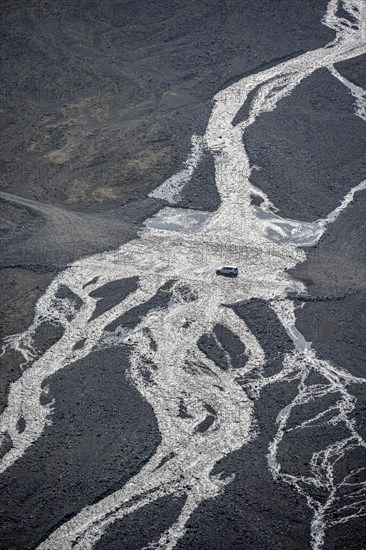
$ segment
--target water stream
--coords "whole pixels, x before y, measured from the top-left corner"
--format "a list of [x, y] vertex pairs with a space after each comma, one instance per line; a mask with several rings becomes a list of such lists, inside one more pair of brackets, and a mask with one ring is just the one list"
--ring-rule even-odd
[[[255, 437], [255, 394], [259, 396], [262, 388], [290, 376], [298, 381], [298, 394], [272, 421], [277, 425], [277, 433], [268, 450], [268, 467], [275, 478], [289, 484], [305, 498], [314, 514], [308, 533], [314, 550], [322, 548], [326, 527], [364, 513], [352, 472], [339, 482], [334, 479], [334, 463], [351, 448], [365, 448], [365, 443], [356, 431], [352, 417], [355, 399], [349, 390], [349, 384], [366, 382], [316, 357], [314, 350], [295, 327], [295, 306], [287, 295], [306, 291], [305, 287], [287, 274], [287, 270], [306, 259], [302, 247], [316, 243], [327, 227], [352, 200], [355, 192], [366, 187], [364, 182], [350, 191], [339, 206], [324, 219], [306, 222], [282, 218], [263, 192], [252, 185], [250, 178], [252, 167], [243, 143], [243, 133], [263, 113], [274, 110], [280, 100], [289, 95], [302, 80], [321, 67], [328, 68], [338, 78], [333, 65], [366, 52], [362, 15], [364, 3], [354, 0], [343, 0], [342, 5], [358, 24], [337, 16], [338, 2], [330, 0], [323, 23], [336, 31], [336, 38], [332, 43], [234, 83], [217, 94], [205, 135], [192, 137], [192, 152], [184, 168], [153, 192], [153, 196], [166, 199], [171, 205], [144, 223], [138, 238], [125, 244], [118, 250], [79, 260], [55, 278], [37, 304], [33, 323], [26, 332], [7, 338], [4, 350], [17, 349], [23, 353], [27, 367], [21, 376], [10, 388], [7, 407], [0, 419], [1, 434], [13, 444], [0, 460], [1, 473], [15, 463], [42, 434], [46, 425], [52, 422], [52, 405], [42, 406], [41, 397], [47, 390], [45, 383], [52, 374], [86, 356], [96, 349], [127, 342], [133, 348], [129, 373], [131, 381], [152, 407], [160, 430], [161, 442], [155, 454], [139, 473], [113, 494], [87, 507], [52, 533], [38, 548], [44, 550], [90, 549], [111, 523], [165, 495], [185, 496], [186, 500], [177, 521], [148, 547], [171, 549], [184, 534], [187, 521], [195, 509], [206, 499], [218, 497], [232, 479], [210, 474], [216, 463]], [[337, 392], [340, 396], [329, 422], [341, 422], [349, 434], [313, 455], [308, 476], [302, 477], [281, 469], [277, 449], [290, 430], [301, 430], [321, 417], [314, 417], [295, 427], [289, 427], [288, 420], [294, 408]], [[261, 298], [269, 304], [295, 344], [295, 351], [286, 355], [281, 372], [266, 376], [264, 352], [254, 335], [228, 305], [252, 298]], [[192, 175], [205, 150], [214, 157], [215, 179], [222, 203], [213, 214], [174, 207], [182, 187]], [[244, 367], [237, 368], [227, 356], [229, 368], [223, 369], [200, 350], [196, 343], [203, 335], [211, 333], [216, 325], [222, 325], [239, 337], [249, 358]], [[128, 330], [121, 325], [112, 333], [106, 328], [132, 308], [147, 301], [168, 282], [172, 282], [169, 307], [150, 311], [134, 329]], [[138, 288], [111, 309], [93, 317], [97, 302], [91, 293], [111, 281], [138, 276]], [[36, 360], [31, 337], [40, 324], [48, 320], [60, 322], [65, 330], [59, 341]], [[225, 263], [239, 265], [238, 279], [218, 278], [215, 269]], [[355, 494], [337, 517], [333, 512], [342, 490], [351, 485]], [[235, 116], [253, 90], [254, 94], [246, 120], [233, 126]], [[82, 306], [77, 310], [70, 299], [56, 297], [61, 286], [66, 286], [81, 299]], [[197, 429], [206, 418], [209, 409], [215, 419], [205, 431]], [[314, 371], [322, 376], [325, 383], [311, 384], [307, 381]], [[253, 194], [263, 197], [261, 207], [254, 206], [251, 201]], [[326, 491], [327, 498], [318, 501], [316, 489], [320, 487]], [[244, 376], [252, 388], [250, 393], [239, 382]], [[361, 98], [359, 88], [350, 90]], [[20, 418], [25, 428], [19, 432]], [[329, 410], [319, 413], [323, 419]]]

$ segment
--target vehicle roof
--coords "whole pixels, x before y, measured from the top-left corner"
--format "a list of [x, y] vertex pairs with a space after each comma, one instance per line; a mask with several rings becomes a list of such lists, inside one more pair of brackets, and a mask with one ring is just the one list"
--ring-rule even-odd
[[237, 266], [227, 265], [226, 265], [222, 267], [222, 269], [226, 268], [233, 269], [237, 269]]

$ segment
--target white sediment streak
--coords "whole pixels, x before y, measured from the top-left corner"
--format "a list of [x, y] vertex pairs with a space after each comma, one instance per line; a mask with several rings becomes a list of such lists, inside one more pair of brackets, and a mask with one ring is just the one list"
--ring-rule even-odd
[[334, 76], [343, 84], [349, 89], [352, 95], [356, 101], [356, 115], [362, 119], [366, 121], [366, 91], [362, 88], [354, 84], [341, 75], [333, 66], [329, 69], [333, 76]]
[[179, 198], [179, 194], [190, 180], [202, 157], [204, 146], [204, 140], [199, 136], [193, 135], [191, 141], [192, 145], [191, 148], [191, 152], [185, 163], [185, 168], [165, 181], [148, 195], [152, 197], [164, 200], [172, 204], [175, 204]]
[[[351, 445], [364, 445], [350, 418], [354, 402], [346, 386], [361, 381], [315, 357], [310, 345], [295, 328], [294, 306], [286, 297], [289, 292], [305, 291], [303, 285], [291, 279], [285, 272], [306, 257], [299, 247], [317, 242], [327, 226], [352, 199], [357, 187], [347, 194], [340, 206], [326, 218], [313, 223], [284, 219], [273, 213], [268, 197], [250, 183], [251, 165], [242, 140], [245, 129], [264, 113], [274, 110], [280, 100], [290, 94], [300, 82], [318, 68], [327, 67], [365, 52], [360, 16], [361, 2], [345, 1], [342, 6], [356, 19], [357, 24], [347, 25], [336, 15], [338, 4], [331, 0], [324, 23], [337, 31], [337, 37], [331, 44], [241, 80], [217, 94], [205, 136], [192, 138], [192, 152], [183, 170], [151, 194], [173, 203], [197, 166], [204, 146], [214, 158], [216, 184], [221, 200], [220, 208], [213, 215], [166, 208], [146, 223], [138, 238], [122, 246], [118, 251], [78, 261], [57, 277], [37, 304], [35, 321], [26, 333], [10, 337], [6, 346], [20, 350], [29, 349], [35, 329], [43, 320], [56, 319], [66, 329], [59, 341], [35, 361], [23, 352], [29, 364], [22, 377], [11, 385], [7, 407], [1, 418], [0, 427], [4, 437], [11, 440], [12, 447], [1, 460], [1, 471], [12, 465], [42, 433], [51, 416], [51, 410], [40, 403], [44, 382], [53, 374], [67, 365], [88, 355], [93, 348], [128, 339], [133, 348], [130, 370], [131, 380], [153, 408], [161, 435], [161, 443], [155, 454], [142, 470], [115, 493], [86, 508], [51, 534], [38, 548], [45, 550], [90, 549], [111, 523], [165, 495], [187, 496], [178, 520], [150, 547], [171, 549], [184, 534], [186, 522], [203, 500], [217, 496], [231, 480], [211, 475], [216, 462], [254, 438], [254, 403], [239, 380], [253, 372], [261, 373], [250, 383], [251, 395], [259, 395], [261, 388], [291, 376], [299, 379], [298, 396], [279, 414], [277, 434], [269, 450], [268, 463], [273, 475], [287, 481], [306, 498], [314, 513], [311, 531], [313, 549], [321, 548], [326, 527], [333, 521], [326, 506], [317, 501], [311, 489], [322, 485], [324, 476], [316, 474], [309, 481], [281, 471], [277, 450], [284, 436], [291, 409], [316, 396], [327, 395], [332, 387], [342, 394], [335, 413], [349, 431], [349, 439], [336, 442], [313, 458], [315, 471], [319, 463], [327, 481], [332, 475], [332, 459]], [[267, 300], [295, 343], [296, 351], [288, 355], [280, 372], [271, 376], [264, 376], [265, 356], [258, 342], [243, 321], [228, 306], [254, 297]], [[233, 365], [229, 357], [227, 369], [203, 355], [196, 343], [203, 335], [211, 333], [216, 325], [221, 325], [239, 337], [244, 344], [249, 358], [244, 367]], [[125, 312], [149, 299], [168, 281], [174, 281], [169, 307], [148, 313], [131, 332], [117, 329], [113, 340], [105, 329]], [[131, 276], [139, 277], [139, 288], [110, 310], [92, 319], [97, 301], [89, 293], [109, 282]], [[70, 302], [55, 297], [61, 285], [65, 285], [82, 300], [81, 310], [70, 312]], [[220, 279], [213, 274], [222, 263], [239, 265], [239, 278], [234, 280]], [[256, 90], [246, 120], [234, 126], [232, 121], [252, 90]], [[305, 381], [311, 371], [322, 375], [328, 382], [309, 389]], [[260, 209], [251, 204], [252, 193], [263, 196], [263, 204]], [[329, 482], [330, 502], [335, 502], [337, 486]], [[21, 417], [26, 424], [21, 434], [17, 427]], [[202, 427], [209, 410], [213, 422]], [[352, 507], [350, 515], [358, 514], [358, 508]]]

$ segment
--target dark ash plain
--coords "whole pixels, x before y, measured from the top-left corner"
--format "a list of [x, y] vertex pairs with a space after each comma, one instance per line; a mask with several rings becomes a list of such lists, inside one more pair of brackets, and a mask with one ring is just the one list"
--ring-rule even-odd
[[[35, 303], [57, 272], [73, 260], [116, 247], [136, 236], [140, 224], [165, 204], [145, 195], [177, 170], [189, 151], [191, 135], [204, 133], [215, 93], [236, 79], [330, 42], [334, 34], [320, 23], [326, 1], [195, 1], [82, 2], [75, 4], [3, 1], [3, 71], [2, 108], [3, 124], [1, 221], [1, 292], [2, 336], [22, 331], [30, 324]], [[129, 350], [128, 346], [99, 351], [57, 373], [49, 380], [50, 394], [56, 399], [52, 427], [0, 478], [1, 550], [32, 550], [56, 528], [86, 506], [113, 492], [143, 467], [161, 441], [153, 412], [127, 378]], [[361, 181], [365, 148], [363, 122], [354, 115], [354, 100], [343, 85], [322, 69], [303, 81], [291, 96], [281, 101], [274, 112], [263, 115], [243, 136], [252, 164], [262, 168], [252, 174], [252, 182], [267, 193], [282, 215], [311, 221], [330, 212], [350, 188]], [[295, 491], [272, 479], [266, 463], [267, 446], [274, 434], [273, 420], [296, 392], [294, 382], [282, 382], [267, 388], [256, 403], [257, 438], [219, 463], [214, 471], [237, 475], [222, 497], [204, 502], [191, 517], [186, 535], [178, 544], [177, 549], [272, 548], [292, 549], [309, 548], [310, 511]], [[362, 377], [363, 336], [366, 332], [365, 299], [365, 193], [360, 193], [291, 275], [306, 283], [309, 295], [297, 298], [297, 326], [308, 340], [312, 340], [318, 355]], [[95, 547], [99, 550], [138, 549], [149, 543], [174, 522], [184, 502], [166, 497], [111, 526]], [[248, 323], [264, 349], [269, 369], [276, 370], [292, 343], [264, 303], [255, 301], [237, 306], [237, 311]], [[205, 157], [190, 183], [182, 192], [181, 207], [215, 210], [219, 200], [214, 185], [212, 160]], [[365, 523], [358, 519], [328, 531], [325, 549], [361, 549], [366, 541]], [[6, 354], [0, 373], [0, 408], [5, 407], [8, 384], [21, 374], [19, 355]], [[283, 451], [283, 459], [290, 457], [300, 473], [321, 433]], [[340, 64], [336, 69], [355, 84], [366, 86], [360, 57]], [[121, 281], [118, 287], [104, 288], [100, 308], [109, 307], [115, 297], [132, 288], [134, 281]], [[45, 350], [61, 336], [58, 325], [43, 325], [36, 336]], [[365, 395], [355, 387], [357, 401], [355, 416], [360, 432], [365, 433]], [[166, 306], [169, 287], [155, 297], [149, 307]], [[230, 342], [231, 353], [243, 353], [234, 340]], [[135, 311], [128, 324], [147, 312]]]

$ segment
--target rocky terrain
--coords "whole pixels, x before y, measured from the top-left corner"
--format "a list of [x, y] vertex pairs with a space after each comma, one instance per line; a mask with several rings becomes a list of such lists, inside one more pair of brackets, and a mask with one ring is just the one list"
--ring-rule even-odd
[[[322, 23], [327, 1], [184, 1], [114, 0], [69, 2], [4, 0], [2, 10], [2, 71], [1, 106], [2, 127], [0, 212], [1, 272], [1, 332], [5, 345], [0, 374], [0, 408], [4, 415], [15, 405], [9, 389], [49, 353], [48, 374], [40, 382], [40, 411], [48, 410], [40, 436], [28, 435], [27, 405], [39, 389], [20, 385], [18, 426], [3, 437], [1, 450], [4, 460], [24, 444], [24, 451], [2, 472], [0, 484], [0, 550], [63, 549], [72, 547], [63, 530], [82, 514], [135, 481], [147, 491], [130, 497], [144, 503], [108, 524], [98, 509], [95, 513], [101, 533], [87, 532], [98, 550], [136, 549], [148, 546], [184, 549], [264, 548], [364, 549], [366, 542], [362, 502], [351, 505], [352, 518], [337, 522], [349, 497], [342, 495], [339, 505], [329, 500], [330, 518], [324, 535], [317, 538], [314, 508], [308, 506], [303, 485], [299, 491], [275, 474], [268, 456], [270, 445], [279, 437], [276, 458], [298, 485], [311, 475], [308, 468], [323, 446], [346, 439], [343, 411], [352, 411], [352, 429], [365, 438], [365, 386], [357, 380], [365, 377], [363, 336], [366, 331], [365, 296], [365, 191], [360, 190], [311, 246], [298, 245], [299, 261], [289, 262], [284, 270], [292, 281], [288, 296], [295, 309], [296, 328], [317, 354], [311, 365], [285, 373], [267, 385], [264, 378], [277, 375], [299, 351], [290, 328], [279, 314], [281, 299], [271, 293], [281, 278], [264, 278], [269, 290], [252, 292], [252, 266], [260, 266], [259, 258], [240, 257], [240, 272], [248, 276], [235, 291], [212, 287], [209, 275], [196, 286], [193, 277], [158, 262], [173, 262], [201, 267], [218, 260], [216, 241], [209, 242], [197, 261], [186, 220], [199, 231], [226, 201], [215, 167], [214, 148], [206, 148], [195, 172], [177, 196], [171, 220], [166, 212], [168, 202], [148, 194], [181, 169], [191, 149], [191, 135], [203, 136], [211, 119], [215, 94], [248, 77], [255, 76], [332, 42], [336, 30]], [[340, 80], [365, 90], [364, 53], [333, 64], [340, 78], [324, 66], [315, 70], [245, 128], [241, 144], [251, 163], [250, 183], [260, 193], [251, 195], [250, 212], [260, 212], [264, 193], [273, 205], [263, 217], [274, 214], [289, 223], [322, 221], [365, 176], [365, 117], [360, 116], [361, 98]], [[188, 476], [189, 462], [167, 453], [157, 465], [154, 461], [176, 425], [187, 425], [197, 412], [197, 423], [186, 443], [194, 457], [201, 433], [208, 449], [231, 448], [219, 454], [205, 482]], [[166, 367], [160, 350], [166, 340], [177, 352], [171, 366], [182, 386], [187, 383], [176, 418], [169, 408], [171, 430], [166, 431], [155, 387], [175, 401], [158, 376]], [[324, 482], [319, 468], [314, 498], [319, 508], [329, 497], [327, 491], [350, 474], [355, 485], [361, 482], [366, 457], [352, 446], [337, 455], [333, 481]], [[197, 342], [203, 373], [197, 374], [194, 351], [188, 380], [179, 372], [179, 354], [186, 341], [176, 344], [177, 323], [192, 311], [203, 327]], [[239, 338], [218, 305], [218, 321], [211, 326], [217, 292], [254, 337], [260, 349], [262, 365], [248, 378], [252, 344]], [[236, 388], [244, 393], [253, 410], [249, 428], [245, 411], [235, 408], [244, 430], [229, 437], [232, 422], [223, 411], [224, 432], [215, 427], [226, 399], [209, 400], [222, 390], [229, 400]], [[230, 203], [232, 230], [217, 231], [222, 261], [237, 238], [235, 219], [240, 203]], [[156, 488], [138, 477], [146, 468], [151, 479], [161, 470], [161, 488], [170, 483], [179, 489], [146, 496]], [[248, 119], [258, 89], [253, 89], [233, 119], [234, 126]], [[327, 363], [347, 375], [336, 383], [320, 374]], [[148, 282], [139, 291], [138, 277], [151, 268], [162, 284]], [[346, 0], [335, 13], [357, 28]], [[202, 386], [202, 412], [185, 406]], [[253, 226], [240, 225], [243, 237], [253, 231], [254, 254], [262, 254]], [[171, 229], [190, 243], [184, 254], [171, 239]], [[300, 380], [323, 397], [304, 400]], [[203, 367], [213, 364], [219, 383], [213, 386]], [[288, 407], [294, 408], [282, 434], [279, 427]], [[137, 348], [143, 360], [140, 379], [135, 372]], [[195, 482], [206, 496], [192, 504]], [[37, 301], [44, 299], [36, 325], [31, 329]], [[267, 253], [274, 263], [283, 261], [275, 246]], [[178, 524], [186, 507], [189, 511], [182, 533]], [[303, 423], [319, 415], [323, 420], [303, 429]], [[189, 333], [196, 320], [187, 318], [182, 325]], [[175, 320], [170, 318], [174, 303], [182, 309]], [[103, 252], [119, 250], [116, 258], [106, 260]], [[74, 536], [75, 549], [87, 542]], [[104, 330], [99, 342], [91, 329]], [[234, 382], [228, 378], [235, 369], [241, 369]], [[126, 260], [118, 274], [119, 253]], [[171, 480], [169, 463], [178, 465]], [[203, 296], [212, 308], [205, 313]], [[95, 300], [95, 311], [89, 311], [89, 301]], [[119, 312], [125, 300], [132, 307]], [[164, 226], [169, 236], [160, 240]]]

